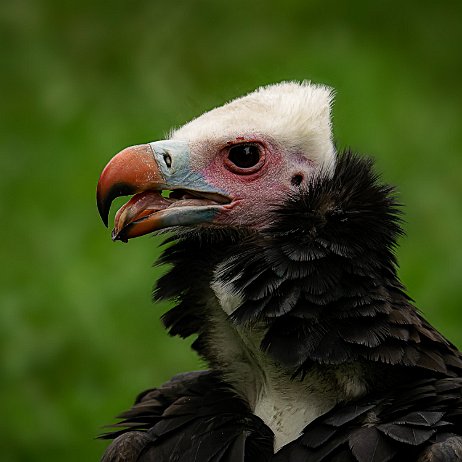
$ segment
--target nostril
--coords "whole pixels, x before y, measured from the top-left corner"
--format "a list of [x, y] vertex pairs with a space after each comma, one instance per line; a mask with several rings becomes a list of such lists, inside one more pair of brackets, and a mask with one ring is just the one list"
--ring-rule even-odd
[[164, 153], [163, 155], [163, 159], [165, 163], [168, 168], [171, 168], [172, 163], [172, 159], [169, 153]]
[[171, 154], [165, 153], [163, 155], [163, 159], [165, 163], [168, 168], [171, 168], [172, 163], [172, 159], [170, 155]]
[[172, 165], [172, 158], [169, 153], [165, 152], [162, 156], [163, 156], [165, 164], [169, 169]]

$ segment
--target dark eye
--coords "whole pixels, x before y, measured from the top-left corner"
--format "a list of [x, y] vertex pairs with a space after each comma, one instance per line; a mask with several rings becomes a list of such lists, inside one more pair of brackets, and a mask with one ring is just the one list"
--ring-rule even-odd
[[258, 145], [252, 144], [241, 144], [230, 147], [228, 155], [228, 160], [237, 167], [241, 169], [247, 169], [251, 168], [255, 166], [259, 163], [260, 159], [260, 150]]

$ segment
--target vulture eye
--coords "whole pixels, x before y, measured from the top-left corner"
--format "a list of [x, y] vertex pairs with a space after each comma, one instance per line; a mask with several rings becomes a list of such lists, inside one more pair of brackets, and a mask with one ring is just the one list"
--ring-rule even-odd
[[247, 174], [252, 173], [260, 168], [263, 162], [263, 156], [259, 145], [246, 143], [247, 144], [238, 144], [229, 148], [226, 164], [229, 169], [237, 173]]

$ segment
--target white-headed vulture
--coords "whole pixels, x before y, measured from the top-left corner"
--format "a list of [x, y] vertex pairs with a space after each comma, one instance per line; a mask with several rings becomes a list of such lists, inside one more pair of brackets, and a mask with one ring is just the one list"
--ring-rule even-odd
[[283, 83], [264, 87], [206, 113], [171, 133], [170, 139], [129, 147], [113, 157], [100, 176], [97, 193], [99, 211], [106, 224], [111, 203], [117, 196], [134, 195], [116, 214], [112, 239], [124, 241], [153, 232], [171, 231], [160, 262], [171, 265], [170, 271], [158, 280], [154, 293], [155, 300], [173, 299], [177, 305], [162, 317], [170, 335], [196, 336], [193, 347], [209, 366], [209, 370], [182, 374], [158, 388], [143, 392], [108, 437], [114, 439], [103, 457], [103, 461], [178, 462], [411, 462], [462, 461], [462, 353], [420, 316], [397, 276], [395, 245], [402, 232], [400, 208], [393, 188], [381, 182], [370, 159], [348, 151], [339, 154], [333, 145], [330, 112], [333, 97], [330, 88], [309, 83]]

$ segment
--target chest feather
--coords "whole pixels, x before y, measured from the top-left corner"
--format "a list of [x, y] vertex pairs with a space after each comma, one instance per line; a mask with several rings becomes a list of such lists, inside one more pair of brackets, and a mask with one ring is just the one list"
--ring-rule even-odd
[[211, 326], [209, 334], [209, 346], [214, 349], [214, 361], [224, 373], [225, 379], [249, 404], [254, 414], [261, 418], [275, 435], [275, 450], [298, 438], [305, 427], [312, 421], [332, 408], [336, 403], [347, 395], [361, 395], [364, 391], [364, 387], [354, 379], [345, 381], [346, 376], [341, 370], [315, 367], [307, 373], [303, 380], [291, 378], [292, 373], [273, 361], [259, 346], [265, 331], [265, 326], [240, 326], [231, 322], [228, 317], [242, 302], [240, 296], [229, 290], [229, 286], [213, 283], [212, 288], [215, 295], [208, 303], [211, 315]]

